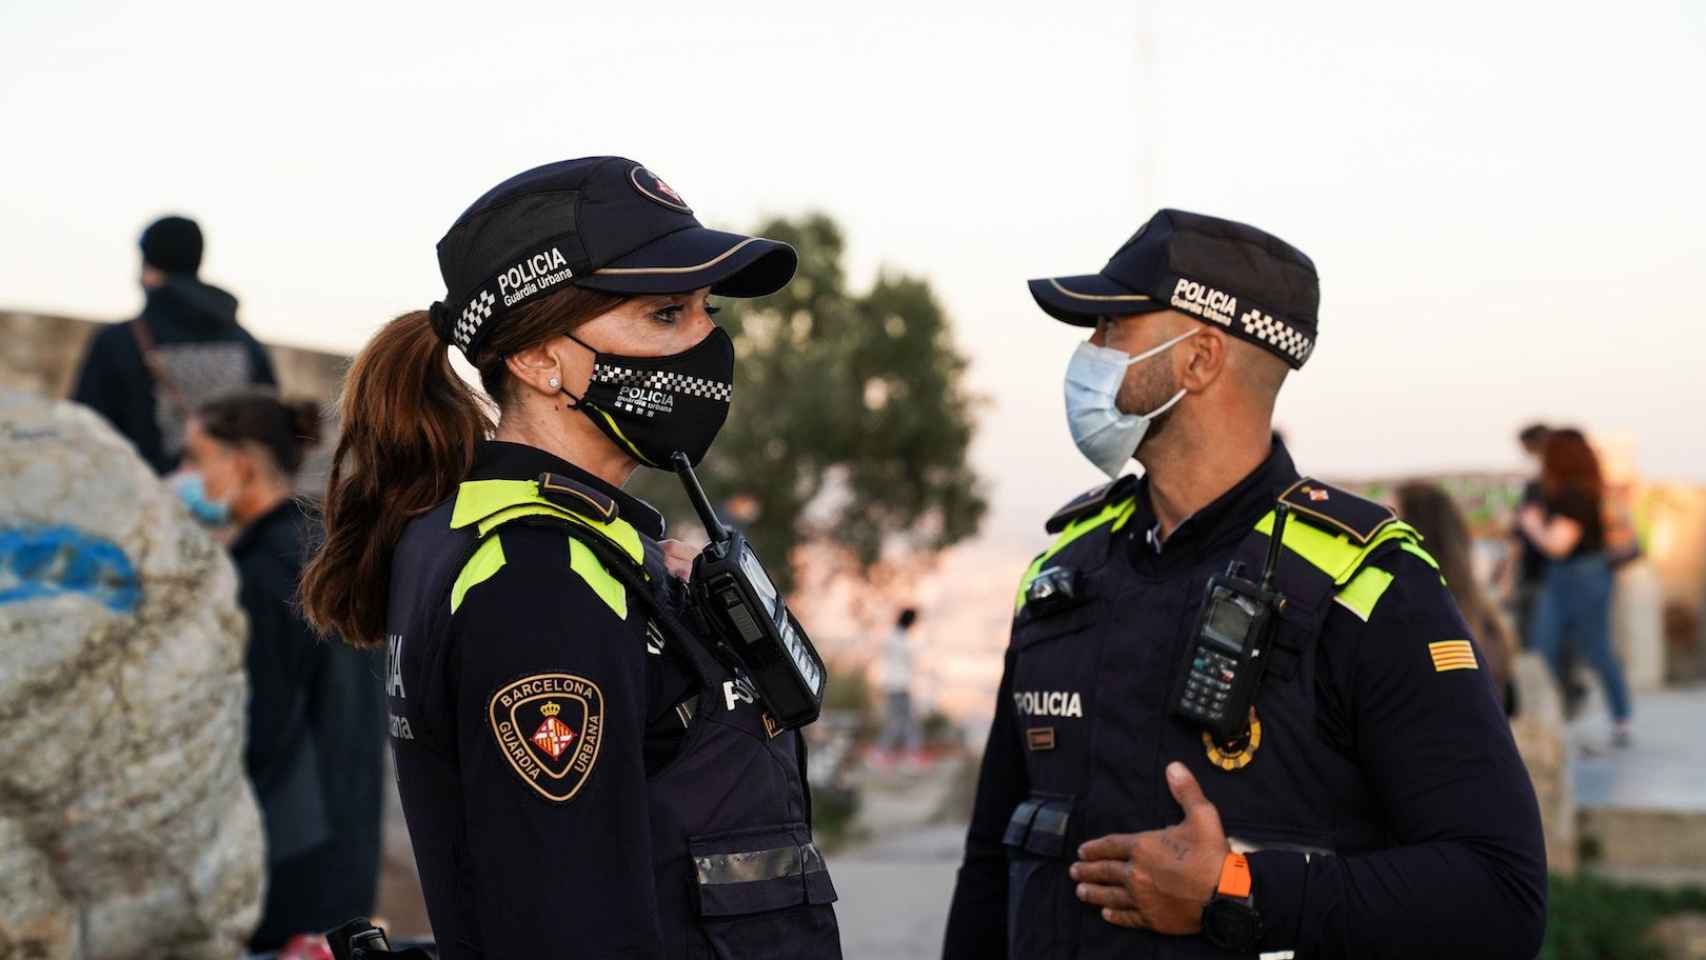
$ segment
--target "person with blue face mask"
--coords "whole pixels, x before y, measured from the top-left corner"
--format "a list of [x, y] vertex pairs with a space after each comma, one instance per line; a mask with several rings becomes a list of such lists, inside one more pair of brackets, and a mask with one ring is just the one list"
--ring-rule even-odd
[[223, 532], [231, 517], [231, 508], [228, 502], [213, 499], [208, 495], [206, 479], [200, 470], [185, 467], [168, 477], [169, 486], [178, 496], [195, 520], [212, 531]]
[[266, 898], [249, 949], [262, 953], [279, 949], [295, 934], [327, 930], [354, 915], [371, 912], [377, 892], [385, 731], [380, 665], [371, 654], [320, 641], [304, 619], [296, 601], [297, 585], [308, 547], [319, 539], [317, 522], [292, 493], [295, 480], [321, 432], [321, 406], [314, 400], [285, 400], [268, 390], [252, 389], [217, 396], [194, 409], [186, 422], [184, 469], [173, 481], [194, 516], [225, 539], [238, 576], [238, 600], [247, 620], [246, 674], [249, 714], [243, 761], [261, 809], [266, 839]]
[[[1185, 388], [1178, 388], [1164, 403], [1147, 413], [1125, 413], [1117, 406], [1128, 368], [1161, 354], [1198, 331], [1191, 329], [1134, 356], [1096, 342], [1096, 338], [1080, 344], [1070, 360], [1064, 383], [1068, 425], [1073, 441], [1085, 457], [1112, 479], [1117, 479], [1151, 430], [1164, 421], [1167, 413], [1187, 394]], [[1107, 335], [1099, 328], [1096, 336], [1105, 341]]]
[[[1280, 388], [1315, 352], [1319, 288], [1314, 262], [1290, 244], [1245, 224], [1177, 210], [1160, 210], [1095, 274], [1031, 280], [1030, 293], [1050, 317], [1091, 331], [1066, 362], [1063, 389], [1068, 430], [1078, 451], [1110, 480], [1065, 504], [1044, 526], [1056, 539], [1024, 573], [945, 940], [945, 960], [1046, 958], [1533, 956], [1544, 928], [1546, 862], [1534, 793], [1469, 631], [1414, 530], [1386, 507], [1299, 473], [1271, 425]], [[1218, 600], [1228, 583], [1247, 584], [1243, 609]]]

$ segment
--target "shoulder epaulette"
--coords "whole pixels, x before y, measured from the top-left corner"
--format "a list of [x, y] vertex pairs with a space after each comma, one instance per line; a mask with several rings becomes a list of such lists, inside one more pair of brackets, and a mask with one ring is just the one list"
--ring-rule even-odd
[[1313, 525], [1332, 533], [1345, 535], [1358, 546], [1368, 545], [1386, 527], [1397, 520], [1396, 514], [1391, 508], [1312, 478], [1305, 477], [1299, 480], [1280, 496], [1280, 500], [1290, 506], [1296, 515]]
[[614, 519], [618, 512], [618, 505], [613, 498], [591, 486], [558, 474], [547, 472], [540, 475], [537, 481], [540, 494], [553, 503], [578, 514], [606, 523]]
[[1047, 533], [1058, 533], [1079, 518], [1098, 512], [1109, 504], [1124, 498], [1134, 491], [1138, 483], [1138, 477], [1128, 474], [1094, 488], [1080, 495], [1055, 512], [1044, 524]]

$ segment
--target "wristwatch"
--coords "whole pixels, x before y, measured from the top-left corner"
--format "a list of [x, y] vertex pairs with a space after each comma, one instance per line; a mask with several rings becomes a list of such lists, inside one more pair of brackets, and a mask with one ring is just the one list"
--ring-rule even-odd
[[1224, 949], [1242, 953], [1250, 953], [1256, 950], [1262, 931], [1260, 917], [1253, 904], [1251, 876], [1246, 856], [1229, 852], [1224, 859], [1217, 888], [1203, 910], [1201, 923], [1203, 936], [1211, 943]]

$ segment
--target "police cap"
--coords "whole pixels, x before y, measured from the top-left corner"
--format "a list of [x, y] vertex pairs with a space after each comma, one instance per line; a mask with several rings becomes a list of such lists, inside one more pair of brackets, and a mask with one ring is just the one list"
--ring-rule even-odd
[[1041, 308], [1056, 319], [1079, 326], [1094, 326], [1099, 318], [1173, 309], [1224, 328], [1227, 332], [1272, 352], [1299, 369], [1312, 353], [1316, 341], [1319, 285], [1313, 261], [1299, 250], [1276, 237], [1243, 223], [1165, 208], [1154, 215], [1120, 247], [1099, 273], [1030, 280], [1029, 289]]
[[608, 156], [565, 160], [531, 169], [504, 181], [473, 203], [456, 221], [436, 247], [447, 295], [430, 309], [435, 331], [473, 358], [489, 332], [517, 307], [562, 288], [565, 284], [622, 294], [671, 294], [707, 287], [720, 296], [759, 297], [779, 290], [791, 279], [797, 264], [797, 253], [785, 243], [704, 228], [680, 194], [639, 162]]

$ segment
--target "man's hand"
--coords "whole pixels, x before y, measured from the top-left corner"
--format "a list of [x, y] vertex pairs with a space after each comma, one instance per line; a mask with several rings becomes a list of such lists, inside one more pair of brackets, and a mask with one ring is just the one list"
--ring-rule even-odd
[[1073, 864], [1069, 875], [1078, 882], [1077, 895], [1082, 901], [1102, 908], [1102, 918], [1116, 925], [1150, 929], [1163, 934], [1193, 934], [1200, 929], [1202, 911], [1217, 886], [1222, 865], [1229, 848], [1218, 813], [1183, 763], [1169, 763], [1166, 774], [1170, 791], [1184, 811], [1184, 821], [1170, 828], [1137, 834], [1115, 834], [1088, 841], [1079, 848], [1080, 861]]

